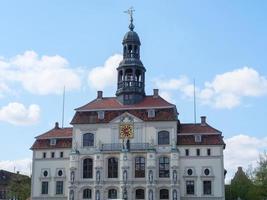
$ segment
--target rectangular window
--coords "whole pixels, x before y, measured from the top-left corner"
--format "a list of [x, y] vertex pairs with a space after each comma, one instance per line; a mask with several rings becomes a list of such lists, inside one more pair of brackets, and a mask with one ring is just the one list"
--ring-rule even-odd
[[206, 195], [211, 195], [211, 181], [203, 181], [203, 194]]
[[46, 158], [46, 152], [43, 152], [43, 158]]
[[56, 194], [63, 194], [63, 181], [57, 181], [56, 184]]
[[104, 119], [105, 113], [104, 111], [100, 111], [96, 112], [98, 113], [98, 119]]
[[188, 156], [189, 156], [189, 149], [185, 149], [185, 155]]
[[148, 109], [148, 118], [154, 118], [155, 116], [155, 110], [154, 109], [150, 109], [149, 111]]
[[202, 141], [202, 136], [200, 135], [195, 135], [195, 142], [199, 143], [200, 142]]
[[41, 190], [41, 194], [48, 194], [48, 182], [47, 181], [43, 181], [42, 184]]
[[194, 195], [194, 181], [193, 180], [189, 180], [187, 181], [186, 182], [186, 194], [190, 195]]
[[196, 149], [196, 152], [197, 156], [200, 156], [200, 149]]
[[60, 152], [60, 158], [63, 158], [64, 156], [64, 152]]
[[52, 138], [51, 140], [50, 138], [50, 144], [51, 146], [55, 146], [57, 141], [57, 139], [56, 138]]
[[159, 132], [158, 133], [158, 144], [161, 145], [169, 145], [170, 143], [170, 139], [169, 132], [167, 131], [161, 131]]
[[51, 152], [51, 158], [54, 158], [55, 156], [55, 152]]
[[207, 150], [207, 155], [210, 156], [211, 154], [211, 149], [209, 147]]

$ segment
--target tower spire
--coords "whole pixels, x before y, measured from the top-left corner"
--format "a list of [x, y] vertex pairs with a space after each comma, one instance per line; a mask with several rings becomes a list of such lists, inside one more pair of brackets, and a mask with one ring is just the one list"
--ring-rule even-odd
[[133, 12], [135, 11], [133, 7], [130, 7], [128, 10], [124, 11], [125, 13], [129, 14], [130, 20], [129, 28], [132, 32], [135, 27], [133, 23]]
[[130, 19], [129, 30], [125, 35], [122, 42], [123, 48], [123, 59], [120, 63], [117, 69], [118, 74], [116, 95], [118, 100], [123, 104], [135, 104], [143, 100], [145, 96], [145, 72], [146, 70], [142, 63], [140, 59], [140, 47], [141, 43], [138, 34], [134, 31], [133, 16], [134, 9], [131, 6], [125, 13], [129, 14]]

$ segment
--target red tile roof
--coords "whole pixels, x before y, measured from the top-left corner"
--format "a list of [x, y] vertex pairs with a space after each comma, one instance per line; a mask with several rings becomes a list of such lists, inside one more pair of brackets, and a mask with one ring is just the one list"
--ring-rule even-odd
[[188, 133], [195, 133], [210, 134], [212, 133], [217, 134], [222, 132], [214, 128], [208, 124], [207, 123], [203, 125], [198, 123], [197, 124], [193, 124], [189, 123], [191, 124], [183, 123], [185, 124], [180, 124], [179, 129], [178, 127], [178, 132], [183, 134], [183, 133], [187, 134]]
[[72, 132], [73, 128], [69, 127], [65, 128], [60, 128], [56, 127], [52, 129], [47, 132], [44, 133], [36, 137], [36, 139], [43, 139], [60, 138], [71, 138], [72, 136]]
[[174, 107], [176, 106], [168, 102], [159, 96], [157, 97], [150, 96], [146, 96], [141, 102], [131, 105], [124, 105], [119, 102], [116, 97], [105, 97], [101, 99], [96, 99], [83, 106], [76, 109], [74, 110], [81, 111], [85, 111], [104, 110], [118, 110], [125, 109], [123, 110], [135, 109], [139, 109], [158, 108], [167, 108]]
[[62, 139], [57, 139], [56, 144], [57, 145], [50, 145], [50, 140], [48, 139], [39, 139], [35, 141], [31, 148], [32, 150], [37, 149], [49, 149], [66, 148], [71, 148], [72, 146], [72, 138], [60, 138]]
[[105, 116], [103, 120], [98, 119], [98, 116], [96, 111], [92, 111], [82, 112], [77, 111], [71, 122], [71, 124], [87, 124], [104, 123], [108, 123], [117, 117], [121, 115], [126, 112], [130, 113], [131, 114], [144, 121], [176, 121], [177, 119], [177, 112], [175, 108], [174, 106], [174, 108], [170, 108], [156, 109], [155, 112], [155, 117], [151, 118], [148, 118], [147, 110], [142, 109], [130, 110], [121, 110], [105, 111]]
[[195, 142], [195, 138], [194, 135], [179, 135], [178, 133], [177, 138], [177, 145], [225, 145], [223, 138], [221, 134], [206, 135], [202, 135], [202, 141], [200, 142]]

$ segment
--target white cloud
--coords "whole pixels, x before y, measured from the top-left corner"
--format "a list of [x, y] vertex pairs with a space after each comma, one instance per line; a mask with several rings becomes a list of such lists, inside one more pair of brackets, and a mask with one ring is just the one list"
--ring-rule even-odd
[[159, 93], [162, 98], [171, 103], [175, 103], [175, 101], [170, 93], [171, 92], [164, 91], [160, 91], [160, 93]]
[[15, 174], [18, 170], [21, 174], [24, 174], [30, 176], [31, 174], [31, 164], [32, 162], [30, 158], [24, 158], [26, 159], [14, 160], [0, 160], [0, 169], [7, 170], [5, 171], [15, 172]]
[[259, 74], [255, 69], [247, 67], [242, 68], [238, 69], [228, 72], [222, 74], [216, 75], [213, 81], [205, 83], [205, 91], [209, 90], [208, 97], [203, 93], [199, 96], [205, 100], [209, 99], [209, 100], [215, 107], [220, 108], [227, 108], [229, 109], [240, 105], [241, 101], [243, 97], [255, 97], [265, 95], [267, 94], [267, 79]]
[[0, 109], [0, 121], [4, 121], [15, 125], [29, 125], [37, 123], [40, 117], [40, 107], [37, 105], [33, 104], [26, 108], [23, 104], [15, 102], [11, 102], [13, 103], [9, 103], [8, 105], [1, 108]]
[[98, 90], [102, 90], [106, 87], [111, 86], [109, 85], [114, 85], [116, 84], [117, 76], [117, 72], [116, 68], [118, 67], [120, 62], [122, 59], [122, 55], [118, 54], [115, 54], [107, 59], [104, 64], [103, 66], [99, 66], [94, 68], [91, 70], [90, 71], [88, 75], [88, 83], [90, 87]]
[[225, 170], [226, 168], [228, 172], [227, 175], [226, 182], [229, 182], [234, 175], [236, 171], [238, 166], [242, 166], [244, 168], [248, 168], [250, 164], [254, 167], [257, 166], [257, 161], [259, 157], [260, 153], [262, 153], [262, 149], [267, 148], [267, 137], [263, 138], [258, 138], [240, 134], [227, 139], [225, 139], [226, 147], [225, 152], [224, 150]]
[[81, 82], [78, 74], [78, 70], [71, 69], [66, 59], [58, 55], [54, 56], [48, 56], [44, 55], [40, 57], [36, 52], [32, 51], [25, 51], [24, 53], [16, 56], [10, 59], [5, 59], [3, 57], [0, 61], [0, 81], [7, 85], [11, 82], [17, 82], [21, 84], [23, 88], [32, 93], [35, 94], [45, 95], [50, 94], [61, 94], [65, 85], [66, 90], [72, 90], [80, 88]]
[[[267, 79], [259, 74], [255, 69], [247, 67], [243, 67], [232, 71], [217, 75], [215, 77], [212, 81], [206, 82], [203, 88], [197, 87], [195, 88], [197, 97], [202, 104], [210, 105], [216, 108], [225, 108], [230, 109], [240, 105], [244, 97], [256, 97], [261, 96], [267, 94]], [[194, 91], [194, 86], [187, 77], [183, 76], [177, 79], [157, 79], [154, 81], [157, 87], [166, 91], [171, 91], [178, 90], [185, 97], [192, 98]]]

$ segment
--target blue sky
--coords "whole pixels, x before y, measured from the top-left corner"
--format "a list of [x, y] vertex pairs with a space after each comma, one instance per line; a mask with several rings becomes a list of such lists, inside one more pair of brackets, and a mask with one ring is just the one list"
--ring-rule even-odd
[[56, 120], [61, 122], [62, 99], [63, 84], [66, 86], [65, 126], [69, 123], [74, 113], [74, 109], [92, 100], [96, 95], [96, 90], [103, 89], [105, 97], [115, 95], [114, 70], [121, 57], [122, 48], [121, 41], [128, 28], [128, 16], [122, 12], [131, 6], [135, 7], [134, 22], [141, 41], [141, 58], [147, 70], [146, 77], [146, 93], [151, 94], [153, 88], [159, 88], [161, 95], [177, 105], [180, 121], [185, 122], [193, 122], [192, 83], [196, 79], [197, 99], [197, 116], [206, 115], [209, 123], [222, 131], [227, 143], [226, 156], [226, 165], [231, 173], [239, 165], [246, 167], [251, 163], [255, 165], [259, 153], [267, 148], [266, 128], [265, 128], [267, 108], [266, 104], [267, 96], [267, 29], [266, 25], [267, 15], [267, 2], [263, 1], [144, 1], [53, 1], [9, 1], [0, 1], [0, 128], [2, 137], [0, 141], [0, 167], [9, 168], [14, 165], [24, 171], [23, 165], [31, 158], [30, 146], [34, 141], [34, 137], [52, 128]]

